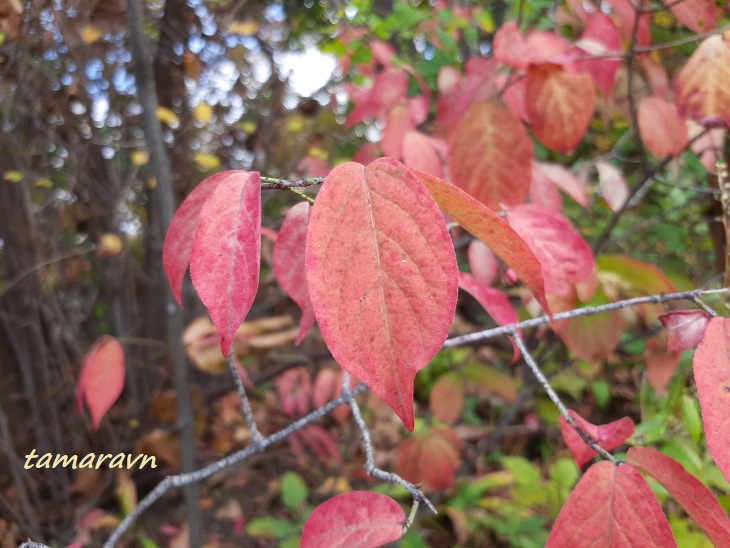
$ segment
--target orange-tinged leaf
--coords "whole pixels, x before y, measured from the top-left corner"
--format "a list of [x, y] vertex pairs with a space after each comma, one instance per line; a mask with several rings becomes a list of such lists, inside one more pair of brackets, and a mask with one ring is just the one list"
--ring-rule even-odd
[[703, 41], [680, 70], [675, 82], [675, 100], [680, 116], [686, 119], [692, 120], [706, 127], [730, 127], [730, 41], [725, 40], [722, 35], [713, 35]]
[[429, 395], [429, 408], [432, 414], [439, 420], [448, 425], [454, 425], [459, 419], [463, 411], [465, 394], [464, 382], [461, 374], [454, 372], [449, 372], [439, 377], [433, 386]]
[[[581, 429], [585, 432], [602, 448], [609, 451], [621, 445], [634, 433], [635, 425], [629, 417], [624, 417], [616, 421], [603, 425], [595, 425], [585, 420], [576, 411], [568, 410]], [[561, 416], [560, 421], [560, 427], [563, 438], [580, 468], [597, 456], [598, 452], [587, 445], [571, 425]]]
[[696, 310], [678, 310], [663, 314], [658, 318], [664, 326], [668, 333], [667, 349], [672, 352], [681, 352], [693, 348], [699, 344], [704, 336], [705, 330], [710, 320], [710, 316], [703, 310], [698, 309]]
[[696, 382], [708, 447], [718, 467], [725, 477], [730, 479], [730, 318], [714, 317], [708, 324], [704, 337], [695, 352], [693, 360], [694, 377]]
[[227, 171], [208, 177], [197, 186], [185, 200], [176, 213], [171, 222], [166, 235], [163, 250], [163, 263], [164, 269], [168, 276], [174, 295], [182, 308], [181, 294], [184, 276], [189, 266], [194, 237], [197, 229], [200, 212], [204, 204], [218, 184], [226, 180], [230, 177], [239, 177], [247, 172], [241, 171]]
[[730, 546], [730, 520], [715, 496], [702, 482], [686, 471], [680, 463], [652, 448], [636, 446], [629, 449], [627, 453], [627, 462], [631, 465], [648, 474], [661, 484], [682, 506], [708, 536], [715, 546]]
[[125, 377], [125, 360], [123, 348], [116, 338], [105, 335], [98, 339], [86, 355], [84, 359], [76, 393], [76, 401], [77, 409], [82, 412], [85, 403], [90, 413], [94, 429], [98, 431], [101, 421], [105, 415], [118, 399], [124, 387]]
[[659, 344], [656, 339], [650, 339], [648, 343], [648, 350], [645, 357], [646, 363], [646, 370], [647, 380], [656, 393], [666, 393], [666, 389], [680, 364], [681, 356], [680, 352], [666, 352]]
[[208, 309], [221, 338], [221, 349], [225, 357], [229, 355], [234, 335], [249, 311], [257, 292], [260, 266], [261, 196], [260, 173], [237, 172], [225, 178], [222, 183], [216, 186], [200, 211], [199, 219], [190, 256], [190, 269], [192, 282], [203, 303]]
[[454, 483], [456, 472], [460, 464], [461, 444], [454, 430], [448, 429], [435, 428], [426, 433], [414, 435], [403, 442], [398, 450], [396, 470], [406, 480], [416, 484], [421, 484], [433, 490], [445, 490]]
[[560, 214], [537, 206], [528, 204], [511, 209], [508, 215], [508, 223], [524, 240], [534, 252], [542, 266], [545, 279], [545, 289], [548, 294], [563, 295], [570, 293], [573, 285], [582, 282], [591, 275], [594, 265], [594, 258], [589, 246], [570, 224], [568, 220]]
[[333, 356], [343, 368], [364, 382], [399, 415], [408, 429], [413, 430], [413, 382], [416, 372], [426, 366], [446, 339], [454, 316], [457, 296], [457, 267], [453, 244], [438, 206], [414, 172], [395, 160], [382, 158], [365, 167], [355, 163], [341, 164], [328, 175], [319, 193], [311, 214], [306, 246], [306, 266], [311, 302], [323, 336]]
[[274, 251], [274, 270], [277, 278], [282, 288], [302, 310], [299, 334], [296, 342], [298, 346], [314, 324], [315, 318], [310, 302], [305, 269], [306, 236], [311, 206], [306, 202], [302, 202], [291, 208], [285, 218], [275, 244]]
[[545, 297], [543, 273], [539, 260], [525, 241], [500, 217], [491, 210], [455, 186], [443, 180], [421, 172], [416, 173], [441, 208], [464, 228], [483, 242], [513, 270], [537, 299], [545, 311], [549, 314], [549, 307]]
[[701, 33], [713, 30], [717, 26], [718, 11], [718, 6], [714, 0], [684, 0], [681, 2], [673, 2], [670, 0], [663, 0], [673, 14], [683, 25], [696, 33]]
[[656, 156], [660, 157], [680, 155], [687, 146], [689, 138], [686, 123], [680, 119], [675, 105], [657, 97], [647, 97], [640, 102], [638, 109], [638, 121], [641, 137], [649, 151]]
[[476, 103], [467, 110], [450, 135], [449, 144], [449, 165], [454, 184], [491, 209], [498, 210], [502, 204], [506, 206], [516, 205], [523, 202], [528, 193], [531, 176], [531, 162], [533, 151], [533, 145], [523, 125], [511, 111], [496, 99], [486, 103]]
[[405, 514], [398, 502], [388, 496], [371, 492], [356, 491], [336, 496], [318, 506], [312, 513], [305, 524], [302, 533], [301, 548], [319, 548], [325, 546], [329, 548], [374, 548], [397, 540], [403, 536], [403, 526], [406, 520]]
[[547, 548], [558, 548], [569, 547], [614, 548], [634, 546], [664, 548], [676, 547], [677, 545], [668, 522], [651, 489], [638, 471], [628, 464], [617, 466], [607, 461], [602, 461], [590, 467], [572, 492], [557, 518], [547, 542]]
[[557, 152], [572, 153], [582, 139], [594, 114], [595, 93], [591, 77], [585, 74], [572, 74], [567, 72], [559, 65], [545, 63], [530, 66], [527, 76], [525, 96], [525, 104], [532, 131], [536, 138], [547, 147]]

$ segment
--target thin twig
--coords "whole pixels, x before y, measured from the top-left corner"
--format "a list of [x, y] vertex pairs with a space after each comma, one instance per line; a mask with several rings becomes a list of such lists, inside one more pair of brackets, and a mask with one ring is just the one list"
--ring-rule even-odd
[[[368, 428], [363, 418], [358, 404], [354, 397], [354, 392], [350, 387], [350, 377], [349, 373], [345, 372], [342, 388], [342, 394], [352, 411], [354, 419], [360, 431], [366, 454], [366, 462], [364, 466], [366, 472], [370, 475], [376, 478], [400, 485], [410, 492], [414, 500], [414, 508], [417, 508], [420, 501], [423, 501], [434, 514], [438, 513], [435, 507], [425, 496], [417, 486], [403, 479], [397, 474], [385, 471], [377, 467], [374, 462], [374, 452], [370, 435]], [[411, 526], [407, 523], [406, 528]], [[415, 515], [413, 509], [411, 514]]]
[[323, 183], [326, 177], [303, 178], [295, 180], [290, 180], [268, 177], [261, 177], [261, 188], [265, 190], [269, 190], [273, 189], [277, 190], [288, 190], [292, 188], [302, 188], [319, 185]]
[[[706, 290], [699, 289], [683, 292], [634, 298], [598, 306], [589, 306], [553, 315], [553, 321], [593, 315], [643, 304], [658, 304], [681, 300], [691, 300], [702, 295], [723, 294], [729, 293], [727, 288]], [[550, 323], [551, 319], [547, 316], [542, 316], [518, 323], [494, 328], [451, 338], [446, 340], [442, 349], [450, 348], [472, 344], [500, 336], [511, 335], [514, 331], [538, 326]]]
[[235, 355], [232, 353], [228, 360], [229, 368], [238, 392], [242, 407], [242, 411], [248, 424], [254, 446], [260, 446], [264, 439], [258, 428], [241, 378], [238, 372]]
[[521, 352], [524, 359], [539, 383], [546, 392], [563, 417], [578, 434], [585, 443], [602, 456], [614, 464], [618, 464], [617, 459], [593, 440], [590, 435], [581, 428], [570, 414], [568, 410], [541, 370], [539, 366], [532, 356], [529, 350], [520, 336], [519, 331], [515, 329], [512, 334], [514, 338], [515, 343]]

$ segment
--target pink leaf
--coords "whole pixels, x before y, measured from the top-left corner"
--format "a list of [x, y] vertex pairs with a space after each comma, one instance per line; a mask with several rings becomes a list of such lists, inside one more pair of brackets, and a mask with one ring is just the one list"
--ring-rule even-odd
[[317, 424], [309, 424], [298, 432], [300, 439], [304, 441], [323, 464], [328, 465], [333, 463], [341, 467], [343, 463], [342, 458], [335, 440], [329, 432]]
[[333, 356], [343, 368], [370, 386], [374, 393], [390, 405], [409, 429], [413, 429], [413, 382], [416, 372], [426, 366], [439, 349], [448, 334], [454, 314], [457, 296], [457, 266], [453, 245], [438, 207], [414, 172], [395, 160], [382, 158], [365, 167], [354, 163], [342, 164], [333, 170], [323, 184], [312, 212], [307, 240], [306, 268], [311, 301], [323, 336]]
[[124, 387], [125, 379], [125, 360], [123, 348], [118, 340], [105, 334], [97, 340], [87, 354], [84, 359], [76, 393], [76, 401], [77, 409], [83, 413], [84, 402], [90, 412], [94, 429], [98, 431], [101, 421], [105, 415], [118, 399]]
[[546, 548], [579, 547], [600, 547], [613, 548], [634, 546], [664, 548], [676, 547], [677, 545], [668, 522], [651, 489], [638, 471], [629, 465], [615, 465], [607, 461], [602, 461], [590, 467], [572, 492], [557, 518], [547, 542]]
[[664, 487], [682, 506], [708, 536], [715, 546], [730, 546], [730, 520], [715, 496], [704, 484], [684, 469], [682, 465], [671, 458], [649, 447], [631, 447], [627, 453], [627, 462], [631, 465], [650, 475]]
[[540, 262], [527, 243], [501, 218], [488, 208], [452, 184], [424, 173], [418, 172], [418, 176], [441, 208], [464, 228], [483, 242], [512, 269], [513, 269], [542, 306], [549, 315], [549, 308], [545, 295], [543, 273]]
[[513, 73], [500, 73], [496, 79], [496, 84], [498, 88], [502, 93], [503, 100], [512, 112], [521, 120], [528, 123], [529, 121], [525, 104], [526, 78], [517, 75]]
[[415, 127], [411, 118], [411, 114], [407, 104], [403, 103], [397, 105], [388, 113], [385, 126], [380, 143], [380, 147], [384, 155], [392, 158], [403, 159], [403, 144], [406, 134], [413, 131]]
[[631, 0], [610, 0], [608, 4], [612, 9], [618, 20], [617, 23], [621, 38], [625, 43], [629, 43], [633, 38], [636, 33], [636, 43], [640, 46], [648, 46], [651, 42], [650, 28], [651, 14], [646, 13], [639, 16], [638, 26], [636, 22], [637, 17], [637, 13]]
[[602, 195], [613, 212], [619, 211], [628, 198], [629, 194], [627, 185], [620, 171], [615, 167], [609, 163], [600, 161], [596, 163], [596, 167], [599, 179], [599, 186]]
[[[517, 323], [519, 321], [516, 313], [505, 294], [498, 290], [482, 284], [478, 282], [468, 274], [459, 272], [459, 288], [471, 294], [494, 320], [498, 325], [502, 326]], [[519, 357], [519, 351], [517, 347], [513, 342], [514, 351], [513, 362]]]
[[301, 548], [319, 548], [325, 546], [329, 548], [374, 548], [397, 540], [403, 536], [403, 528], [406, 518], [404, 511], [396, 501], [382, 494], [360, 491], [355, 491], [334, 497], [315, 508], [305, 524], [302, 534]]
[[533, 161], [533, 168], [532, 173], [533, 179], [537, 177], [541, 177], [549, 181], [583, 207], [587, 208], [589, 204], [584, 185], [582, 181], [567, 168], [558, 164], [548, 163]]
[[[635, 425], [629, 417], [624, 417], [616, 421], [603, 425], [595, 425], [580, 417], [576, 411], [568, 410], [581, 429], [585, 432], [602, 448], [609, 451], [621, 445], [634, 433]], [[580, 468], [597, 456], [598, 452], [587, 445], [571, 425], [561, 416], [560, 421], [561, 432], [564, 440]]]
[[372, 89], [362, 90], [355, 99], [356, 106], [350, 114], [345, 124], [346, 129], [357, 123], [376, 116], [381, 116], [401, 101], [406, 98], [408, 85], [408, 74], [400, 68], [390, 67], [379, 73], [376, 77]]
[[411, 168], [431, 174], [438, 177], [444, 177], [444, 165], [433, 138], [417, 131], [410, 131], [405, 134], [403, 141], [403, 145], [402, 156], [404, 164]]
[[656, 156], [661, 157], [670, 156], [679, 156], [687, 146], [688, 140], [688, 132], [686, 124], [680, 119], [675, 105], [656, 97], [648, 97], [639, 102], [638, 113], [638, 121], [641, 137], [649, 151]]
[[469, 245], [467, 253], [468, 260], [472, 275], [476, 281], [487, 286], [491, 286], [497, 278], [499, 274], [499, 263], [495, 255], [486, 244], [476, 238]]
[[258, 172], [236, 172], [225, 179], [224, 184], [218, 185], [202, 207], [191, 253], [190, 270], [193, 284], [203, 303], [208, 309], [221, 338], [221, 349], [225, 357], [229, 355], [234, 335], [250, 309], [258, 288], [260, 262], [261, 198], [260, 176]]
[[447, 132], [451, 131], [469, 107], [478, 102], [485, 102], [495, 97], [497, 90], [496, 85], [497, 71], [500, 65], [495, 58], [485, 59], [477, 57], [470, 57], [466, 64], [466, 79], [459, 79], [454, 82], [454, 72], [449, 75], [448, 89], [444, 90], [437, 103], [437, 121]]
[[282, 410], [286, 416], [297, 418], [306, 414], [310, 408], [310, 397], [312, 393], [311, 376], [305, 367], [299, 367], [286, 371], [277, 377], [275, 383], [278, 396]]
[[[330, 368], [326, 368], [319, 371], [315, 379], [312, 395], [312, 404], [315, 409], [321, 407], [330, 401], [340, 396], [342, 391], [344, 371], [340, 368], [336, 370]], [[333, 418], [342, 424], [348, 419], [350, 412], [350, 408], [347, 404], [343, 404], [331, 412]], [[355, 385], [359, 384], [359, 380], [351, 376], [350, 379], [350, 387], [354, 388]]]
[[449, 142], [449, 165], [454, 184], [493, 210], [499, 209], [502, 203], [508, 206], [522, 203], [527, 195], [531, 177], [531, 162], [533, 151], [533, 145], [523, 125], [512, 112], [497, 100], [486, 103], [478, 103], [469, 108], [452, 132]]
[[[588, 22], [580, 40], [575, 44], [589, 55], [603, 55], [620, 51], [620, 35], [616, 25], [609, 15], [594, 13], [589, 16]], [[598, 89], [604, 97], [611, 97], [616, 80], [617, 73], [621, 63], [620, 59], [594, 59], [583, 61], [575, 61], [574, 66], [579, 70], [584, 71], [591, 75]]]
[[274, 248], [274, 270], [277, 278], [282, 288], [302, 310], [299, 333], [296, 342], [298, 346], [314, 324], [315, 319], [309, 297], [305, 267], [306, 236], [311, 206], [306, 202], [302, 202], [291, 208], [285, 218]]
[[594, 265], [593, 254], [585, 241], [562, 215], [533, 205], [522, 205], [510, 210], [508, 217], [509, 224], [525, 241], [534, 252], [541, 264], [545, 278], [545, 289], [548, 294], [564, 295], [570, 292], [573, 285], [583, 281], [591, 275]]
[[563, 211], [562, 202], [562, 198], [556, 186], [537, 169], [537, 163], [533, 161], [532, 168], [532, 177], [529, 192], [529, 203], [560, 213]]
[[[656, 393], [666, 393], [666, 389], [680, 363], [681, 358], [681, 354], [677, 352], [667, 352], [660, 349], [650, 347], [645, 357], [647, 378], [648, 381]], [[653, 342], [655, 347], [657, 346], [656, 341], [649, 341]]]
[[689, 137], [692, 141], [690, 147], [693, 152], [699, 157], [700, 161], [709, 173], [716, 173], [716, 161], [718, 153], [724, 149], [724, 145], [727, 134], [727, 129], [723, 128], [718, 128], [710, 129], [709, 132], [700, 135], [706, 128], [692, 121], [687, 121], [687, 125], [689, 133]]
[[501, 26], [494, 35], [493, 46], [495, 58], [501, 62], [513, 68], [520, 70], [525, 70], [534, 59], [534, 53], [532, 48], [527, 42], [515, 21], [508, 21]]
[[707, 326], [711, 318], [705, 311], [697, 309], [698, 310], [683, 310], [673, 311], [659, 316], [659, 319], [667, 330], [668, 336], [667, 349], [672, 352], [681, 352], [695, 347], [699, 344], [703, 337]]
[[237, 177], [247, 172], [239, 171], [227, 171], [212, 176], [206, 179], [195, 188], [179, 208], [172, 220], [166, 235], [163, 250], [163, 265], [171, 284], [174, 296], [182, 308], [181, 293], [184, 276], [189, 266], [194, 237], [198, 226], [198, 219], [203, 205], [218, 185], [230, 177]]
[[693, 361], [694, 375], [698, 391], [708, 448], [720, 470], [726, 478], [730, 479], [730, 318], [714, 317], [708, 324], [704, 337], [695, 352]]
[[673, 2], [670, 0], [663, 0], [675, 17], [686, 27], [696, 33], [701, 33], [710, 31], [716, 28], [719, 10], [717, 5], [714, 0], [684, 0], [681, 2]]

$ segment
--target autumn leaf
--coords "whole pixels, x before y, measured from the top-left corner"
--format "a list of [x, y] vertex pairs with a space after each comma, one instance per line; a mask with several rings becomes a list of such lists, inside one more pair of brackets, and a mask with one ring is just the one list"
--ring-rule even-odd
[[306, 238], [311, 206], [306, 202], [302, 202], [291, 208], [285, 218], [275, 244], [274, 251], [274, 271], [282, 288], [302, 310], [302, 317], [300, 323], [300, 330], [296, 342], [298, 346], [314, 324], [315, 319], [310, 300], [306, 278], [305, 264]]
[[192, 282], [202, 302], [208, 309], [221, 338], [221, 349], [225, 357], [229, 355], [234, 335], [246, 316], [254, 300], [258, 287], [260, 261], [261, 199], [260, 175], [256, 172], [234, 172], [214, 188], [200, 210], [199, 220], [190, 255], [190, 270]]
[[617, 168], [607, 162], [599, 161], [596, 165], [599, 181], [599, 188], [603, 197], [612, 211], [617, 212], [622, 208], [629, 196], [628, 187], [622, 174]]
[[497, 210], [504, 206], [516, 205], [523, 202], [528, 193], [531, 176], [531, 162], [533, 151], [533, 145], [523, 125], [512, 112], [497, 100], [486, 103], [477, 103], [469, 108], [451, 133], [449, 141], [449, 167], [454, 184], [491, 209]]
[[437, 379], [433, 386], [429, 395], [429, 408], [434, 417], [443, 423], [449, 425], [453, 425], [460, 419], [464, 406], [465, 393], [464, 382], [461, 374], [453, 371], [444, 374]]
[[541, 178], [548, 181], [585, 208], [589, 207], [588, 197], [587, 197], [584, 183], [574, 174], [567, 168], [559, 164], [534, 161], [533, 159], [532, 172], [533, 183], [536, 178]]
[[355, 491], [334, 497], [315, 508], [305, 524], [302, 533], [300, 548], [319, 548], [325, 546], [329, 548], [374, 548], [397, 540], [403, 536], [403, 528], [406, 518], [404, 511], [396, 501], [382, 494], [362, 491]]
[[590, 76], [583, 74], [573, 74], [566, 72], [564, 68], [555, 64], [545, 63], [529, 67], [526, 81], [525, 104], [532, 131], [536, 138], [547, 147], [557, 152], [572, 153], [583, 138], [594, 113], [595, 93]]
[[469, 265], [473, 278], [480, 283], [487, 286], [491, 286], [497, 278], [499, 274], [499, 263], [495, 254], [489, 248], [489, 247], [480, 240], [474, 239], [469, 245], [467, 252], [467, 256]]
[[716, 28], [719, 10], [717, 4], [712, 0], [684, 0], [681, 2], [673, 2], [670, 0], [663, 0], [664, 4], [668, 6], [673, 15], [686, 27], [696, 33], [701, 33], [710, 31]]
[[651, 489], [638, 471], [630, 465], [616, 465], [607, 461], [602, 461], [590, 467], [572, 492], [554, 524], [547, 542], [546, 548], [581, 547], [607, 547], [632, 546], [668, 548], [677, 546], [668, 522]]
[[439, 149], [439, 144], [434, 138], [417, 131], [410, 131], [405, 134], [403, 141], [402, 157], [404, 164], [411, 168], [428, 173], [438, 177], [444, 177], [444, 166]]
[[125, 379], [125, 360], [123, 348], [117, 339], [108, 335], [104, 335], [97, 340], [87, 354], [84, 359], [76, 393], [76, 404], [78, 411], [83, 412], [84, 403], [90, 412], [94, 429], [98, 431], [102, 419], [118, 399], [124, 387]]
[[594, 266], [593, 255], [587, 243], [561, 214], [533, 205], [521, 205], [510, 210], [507, 218], [510, 225], [524, 240], [534, 252], [540, 261], [545, 278], [545, 289], [548, 294], [564, 295], [570, 292], [573, 285], [581, 282], [590, 276]]
[[640, 102], [638, 108], [638, 121], [641, 137], [649, 151], [656, 156], [662, 158], [668, 156], [679, 156], [685, 149], [689, 141], [687, 125], [680, 119], [675, 105], [657, 97], [647, 97]]
[[[595, 425], [585, 420], [575, 411], [569, 409], [569, 413], [577, 423], [580, 428], [591, 437], [596, 444], [604, 449], [609, 451], [621, 445], [634, 433], [635, 425], [629, 417], [624, 417], [616, 421], [603, 425]], [[571, 425], [561, 415], [560, 422], [560, 427], [563, 438], [580, 469], [599, 453], [589, 446], [585, 442]]]
[[416, 173], [441, 208], [464, 228], [483, 242], [515, 272], [536, 298], [545, 311], [549, 314], [549, 308], [545, 295], [543, 272], [540, 262], [527, 243], [500, 217], [491, 210], [455, 186], [445, 181], [421, 172]]
[[439, 349], [448, 334], [455, 311], [457, 295], [457, 268], [453, 245], [441, 213], [426, 189], [413, 172], [394, 159], [378, 159], [366, 167], [355, 163], [341, 164], [328, 175], [319, 193], [311, 214], [306, 247], [306, 268], [311, 302], [324, 339], [333, 356], [343, 368], [364, 382], [397, 413], [409, 430], [413, 429], [413, 382], [416, 372], [426, 366]]
[[412, 435], [401, 444], [398, 450], [396, 469], [399, 475], [414, 484], [422, 484], [431, 490], [445, 490], [454, 483], [457, 470], [461, 462], [460, 454], [461, 450], [461, 443], [453, 430], [442, 428], [433, 428], [428, 433]]
[[721, 35], [713, 35], [704, 40], [680, 70], [675, 81], [675, 100], [680, 117], [692, 120], [706, 127], [726, 127], [730, 125], [730, 42]]
[[708, 536], [715, 546], [730, 546], [730, 520], [715, 496], [703, 483], [686, 471], [682, 465], [671, 458], [649, 447], [631, 447], [627, 453], [627, 462], [651, 476], [663, 486], [682, 506]]
[[[616, 25], [610, 16], [602, 13], [594, 13], [589, 16], [587, 24], [576, 46], [590, 56], [597, 56], [620, 52], [620, 35]], [[603, 97], [611, 97], [616, 81], [617, 73], [621, 63], [620, 59], [592, 59], [581, 61], [575, 61], [573, 66], [579, 70], [587, 72], [592, 78]]]
[[698, 310], [679, 310], [670, 312], [663, 314], [658, 318], [664, 326], [668, 333], [667, 350], [674, 352], [681, 352], [696, 347], [701, 341], [711, 317], [705, 311], [697, 309]]
[[695, 352], [693, 360], [694, 377], [696, 382], [708, 448], [724, 477], [730, 479], [730, 318], [714, 317], [708, 324], [704, 337]]

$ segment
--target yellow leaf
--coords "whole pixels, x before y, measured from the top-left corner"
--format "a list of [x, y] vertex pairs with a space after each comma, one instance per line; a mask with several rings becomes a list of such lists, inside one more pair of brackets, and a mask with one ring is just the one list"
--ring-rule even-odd
[[53, 183], [49, 178], [41, 177], [42, 178], [37, 178], [34, 182], [34, 186], [38, 187], [47, 188], [53, 188]]
[[258, 32], [260, 26], [258, 22], [251, 20], [244, 20], [242, 21], [235, 21], [229, 24], [227, 31], [232, 34], [243, 35], [252, 35]]
[[103, 233], [99, 238], [96, 252], [97, 256], [110, 256], [117, 255], [122, 250], [123, 244], [122, 240], [118, 235], [111, 233]]
[[213, 117], [213, 108], [209, 104], [205, 103], [201, 103], [195, 107], [193, 113], [196, 119], [202, 123], [207, 123], [211, 121]]
[[307, 154], [313, 157], [322, 159], [326, 160], [328, 158], [328, 154], [324, 149], [317, 147], [310, 147]]
[[131, 512], [137, 504], [137, 491], [135, 483], [132, 481], [129, 471], [121, 473], [118, 478], [118, 484], [116, 492], [120, 507], [123, 515], [125, 516]]
[[198, 153], [193, 156], [193, 161], [200, 167], [207, 170], [219, 168], [220, 164], [220, 159], [216, 156], [212, 154], [204, 153]]
[[102, 38], [104, 33], [99, 29], [91, 25], [87, 25], [81, 29], [80, 34], [83, 41], [87, 44], [91, 44], [98, 41]]
[[243, 121], [240, 126], [246, 133], [251, 134], [255, 132], [257, 128], [257, 126], [255, 122], [251, 121]]
[[154, 177], [152, 177], [148, 179], [147, 184], [148, 188], [151, 189], [155, 189], [157, 186], [157, 179]]
[[159, 106], [156, 111], [158, 119], [162, 122], [172, 127], [177, 127], [179, 124], [179, 120], [176, 114], [170, 109], [165, 107]]
[[149, 159], [149, 154], [145, 151], [137, 150], [131, 153], [131, 160], [132, 164], [138, 166], [142, 166], [148, 163]]
[[22, 173], [18, 171], [5, 171], [3, 178], [7, 181], [13, 183], [18, 183], [22, 181], [24, 177]]
[[297, 133], [301, 132], [304, 128], [304, 121], [302, 116], [298, 115], [293, 115], [288, 119], [286, 123], [286, 130], [292, 133]]

